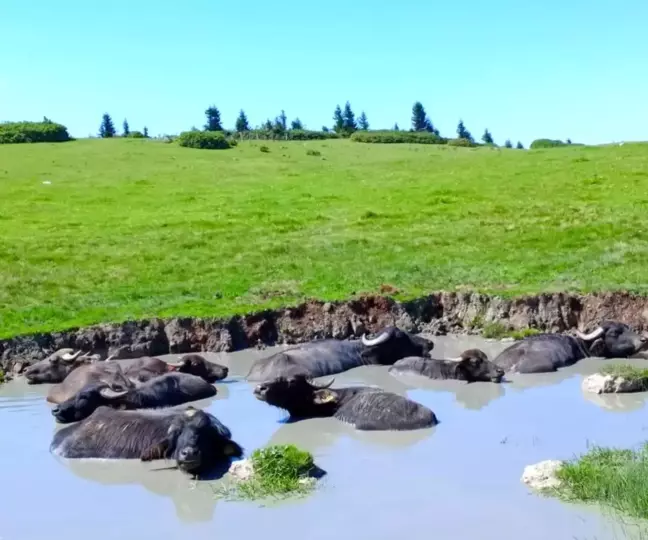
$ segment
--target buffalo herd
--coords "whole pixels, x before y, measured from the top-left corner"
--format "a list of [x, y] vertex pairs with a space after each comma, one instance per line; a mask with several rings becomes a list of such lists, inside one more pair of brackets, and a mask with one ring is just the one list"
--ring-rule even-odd
[[[323, 384], [314, 382], [315, 378], [334, 375], [361, 366], [384, 366], [391, 376], [414, 375], [431, 379], [453, 379], [467, 382], [503, 383], [506, 373], [532, 374], [555, 371], [590, 356], [609, 358], [629, 357], [645, 349], [646, 340], [624, 323], [603, 320], [597, 328], [586, 334], [575, 332], [575, 336], [559, 334], [539, 334], [517, 341], [491, 360], [479, 349], [465, 350], [458, 358], [438, 359], [433, 357], [434, 342], [395, 327], [387, 327], [377, 334], [356, 340], [324, 339], [293, 346], [258, 360], [251, 367], [246, 378], [253, 386], [252, 393], [259, 401], [286, 411], [291, 421], [320, 417], [331, 417], [361, 430], [413, 430], [435, 426], [439, 421], [431, 409], [406, 397], [371, 386], [333, 386], [333, 380]], [[56, 431], [50, 448], [52, 452], [64, 458], [138, 459], [144, 461], [166, 459], [175, 461], [178, 468], [192, 475], [199, 475], [228, 464], [231, 459], [243, 456], [245, 450], [233, 440], [231, 431], [216, 416], [188, 404], [217, 395], [214, 383], [228, 378], [229, 370], [194, 353], [184, 355], [175, 363], [152, 357], [121, 359], [63, 348], [26, 369], [23, 374], [29, 384], [51, 384], [46, 398], [53, 406], [51, 413], [59, 424], [69, 424]]]

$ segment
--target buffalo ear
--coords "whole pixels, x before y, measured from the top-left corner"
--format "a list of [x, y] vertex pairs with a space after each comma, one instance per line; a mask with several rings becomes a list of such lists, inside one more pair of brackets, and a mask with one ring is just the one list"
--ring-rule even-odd
[[243, 454], [241, 447], [235, 443], [231, 442], [224, 445], [223, 451], [224, 455], [230, 457], [239, 457]]
[[319, 405], [329, 403], [334, 403], [338, 401], [338, 395], [333, 391], [326, 389], [321, 389], [314, 392], [313, 399], [314, 403]]
[[152, 446], [148, 448], [141, 454], [140, 459], [142, 461], [150, 461], [154, 460], [163, 459], [167, 457], [169, 452], [169, 441], [170, 440], [166, 439], [158, 444]]

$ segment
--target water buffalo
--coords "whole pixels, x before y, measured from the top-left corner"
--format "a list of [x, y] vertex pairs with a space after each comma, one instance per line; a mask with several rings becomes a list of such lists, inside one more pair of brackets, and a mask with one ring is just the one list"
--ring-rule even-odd
[[410, 357], [399, 360], [387, 370], [392, 374], [415, 375], [421, 375], [433, 379], [453, 379], [466, 381], [470, 383], [479, 381], [501, 383], [505, 371], [489, 360], [486, 354], [478, 349], [470, 349], [465, 351], [456, 359], [445, 360], [419, 357]]
[[216, 387], [197, 376], [184, 373], [167, 373], [146, 381], [136, 388], [126, 389], [117, 392], [106, 383], [94, 383], [84, 387], [75, 395], [52, 409], [52, 414], [60, 424], [80, 421], [89, 416], [100, 406], [107, 406], [118, 409], [145, 409], [170, 407], [214, 396], [217, 392]]
[[45, 384], [60, 383], [74, 370], [84, 365], [100, 360], [99, 355], [82, 355], [80, 350], [75, 353], [73, 349], [68, 348], [58, 350], [46, 358], [26, 368], [23, 374], [27, 380], [28, 384]]
[[635, 332], [625, 324], [614, 321], [603, 321], [596, 329], [586, 335], [576, 330], [576, 337], [557, 334], [541, 334], [529, 337], [512, 345], [500, 353], [493, 361], [507, 371], [523, 373], [542, 373], [555, 371], [559, 368], [569, 366], [586, 357], [595, 356], [607, 358], [624, 358], [640, 352], [646, 346], [646, 339]]
[[428, 408], [404, 397], [378, 388], [360, 386], [334, 389], [330, 388], [333, 381], [324, 386], [316, 386], [303, 375], [288, 377], [281, 377], [257, 385], [253, 391], [256, 398], [272, 406], [286, 410], [293, 420], [318, 417], [333, 417], [354, 427], [359, 430], [414, 430], [433, 426], [439, 423], [434, 413]]
[[194, 475], [201, 474], [227, 462], [233, 457], [241, 457], [244, 451], [232, 438], [230, 430], [211, 414], [190, 406], [183, 410], [168, 409], [140, 411], [123, 411], [101, 406], [87, 418], [76, 424], [65, 427], [55, 433], [49, 450], [60, 457], [74, 459], [91, 458], [114, 459], [139, 459], [143, 461], [162, 459], [174, 459], [180, 469]]
[[262, 381], [298, 375], [304, 375], [312, 378], [339, 373], [359, 366], [372, 364], [390, 365], [402, 358], [410, 356], [427, 356], [434, 346], [433, 342], [419, 336], [412, 335], [395, 327], [387, 327], [378, 336], [371, 338], [363, 335], [361, 340], [345, 340], [329, 339], [311, 342], [293, 347], [256, 361], [251, 368], [247, 376], [249, 381]]
[[177, 362], [167, 362], [155, 357], [142, 357], [133, 359], [113, 360], [109, 357], [105, 362], [98, 362], [83, 366], [73, 371], [60, 383], [52, 387], [48, 392], [47, 401], [54, 403], [61, 403], [69, 399], [90, 383], [104, 382], [117, 391], [133, 388], [138, 384], [167, 373], [172, 372], [186, 373], [198, 376], [209, 382], [214, 382], [228, 376], [228, 368], [219, 364], [209, 362], [200, 355], [196, 354], [187, 354]]

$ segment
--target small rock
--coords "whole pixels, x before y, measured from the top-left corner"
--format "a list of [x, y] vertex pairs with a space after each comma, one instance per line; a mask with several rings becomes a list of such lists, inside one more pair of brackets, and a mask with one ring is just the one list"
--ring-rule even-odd
[[14, 374], [18, 374], [22, 373], [24, 366], [25, 365], [21, 362], [16, 362], [18, 363], [15, 363], [12, 369], [12, 370]]
[[556, 475], [558, 469], [562, 466], [563, 462], [558, 460], [547, 460], [525, 467], [521, 480], [525, 484], [531, 488], [537, 490], [543, 490], [551, 488], [555, 488], [560, 485], [560, 481]]
[[254, 473], [254, 469], [251, 460], [247, 459], [243, 459], [232, 463], [228, 471], [231, 476], [238, 480], [243, 481], [247, 480], [252, 477]]
[[647, 389], [647, 381], [642, 379], [638, 380], [634, 379], [630, 380], [622, 377], [617, 377], [607, 374], [596, 373], [585, 378], [582, 383], [582, 387], [583, 391], [599, 394], [608, 393], [620, 393], [641, 392]]

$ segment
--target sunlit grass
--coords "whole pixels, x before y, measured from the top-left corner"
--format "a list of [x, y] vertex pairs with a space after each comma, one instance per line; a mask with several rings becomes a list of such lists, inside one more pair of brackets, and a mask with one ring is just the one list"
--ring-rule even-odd
[[[355, 292], [378, 292], [383, 285], [396, 287], [402, 300], [439, 290], [478, 290], [507, 296], [544, 291], [585, 291], [620, 289], [648, 292], [645, 261], [648, 254], [648, 145], [639, 144], [599, 147], [572, 147], [535, 151], [419, 145], [370, 145], [341, 140], [298, 142], [244, 142], [224, 152], [194, 150], [150, 140], [81, 140], [62, 144], [1, 145], [0, 155], [0, 337], [35, 331], [49, 331], [101, 322], [162, 316], [225, 316], [317, 298], [324, 300], [346, 299]], [[268, 153], [258, 151], [262, 144], [271, 148]]]

